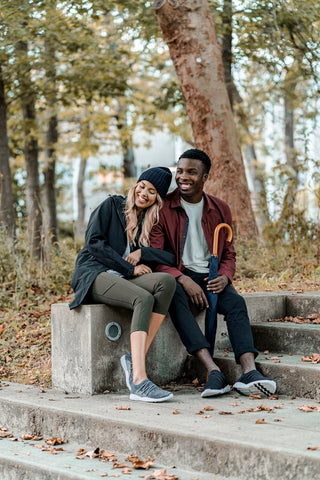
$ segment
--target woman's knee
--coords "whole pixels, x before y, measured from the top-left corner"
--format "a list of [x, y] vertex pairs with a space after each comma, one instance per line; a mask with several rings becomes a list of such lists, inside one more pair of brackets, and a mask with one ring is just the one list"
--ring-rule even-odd
[[176, 283], [175, 279], [172, 275], [165, 273], [159, 273], [158, 275], [159, 277], [158, 282], [155, 289], [156, 289], [155, 293], [160, 292], [158, 293], [162, 293], [165, 295], [172, 295], [175, 291], [176, 287]]

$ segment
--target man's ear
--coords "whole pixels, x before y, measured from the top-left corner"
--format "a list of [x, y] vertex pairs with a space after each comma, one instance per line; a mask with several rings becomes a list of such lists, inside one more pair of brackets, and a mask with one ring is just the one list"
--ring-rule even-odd
[[209, 174], [208, 173], [204, 173], [202, 177], [203, 184], [207, 181]]

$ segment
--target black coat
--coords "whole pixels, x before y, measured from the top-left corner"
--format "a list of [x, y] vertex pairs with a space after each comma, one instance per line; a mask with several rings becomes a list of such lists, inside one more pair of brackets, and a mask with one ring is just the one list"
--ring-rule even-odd
[[[86, 302], [86, 296], [92, 284], [99, 273], [112, 269], [120, 273], [126, 278], [131, 278], [134, 270], [134, 266], [122, 258], [127, 245], [126, 222], [124, 213], [126, 201], [125, 197], [117, 195], [107, 197], [92, 213], [89, 220], [85, 236], [85, 246], [77, 256], [75, 270], [71, 281], [71, 285], [75, 293], [75, 299], [69, 304], [70, 310]], [[174, 255], [165, 251], [151, 247], [137, 247], [132, 249], [141, 248], [141, 263], [149, 265], [151, 268], [158, 264], [174, 265], [176, 261]]]

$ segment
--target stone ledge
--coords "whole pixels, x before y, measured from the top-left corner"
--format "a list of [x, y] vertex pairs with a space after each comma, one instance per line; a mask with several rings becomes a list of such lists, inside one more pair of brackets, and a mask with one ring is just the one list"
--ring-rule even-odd
[[[122, 308], [110, 307], [102, 304], [84, 305], [70, 311], [67, 304], [53, 304], [51, 312], [52, 326], [52, 381], [53, 387], [68, 392], [90, 394], [100, 393], [106, 390], [117, 390], [126, 388], [124, 375], [119, 362], [121, 356], [130, 350], [130, 336], [131, 312]], [[148, 353], [147, 360], [147, 371], [150, 378], [157, 383], [164, 384], [179, 377], [182, 373], [188, 355], [168, 315], [160, 329]], [[288, 314], [287, 309], [298, 314], [301, 305], [303, 315], [320, 309], [320, 292], [315, 292], [311, 294], [297, 294], [293, 292], [264, 292], [244, 294], [251, 324], [265, 322], [270, 318], [279, 318]], [[218, 315], [216, 350], [230, 347], [225, 323], [222, 317]], [[105, 331], [106, 325], [112, 322], [117, 322], [121, 327], [122, 333], [118, 341], [112, 341], [106, 338]], [[204, 330], [204, 312], [197, 315], [200, 326]]]

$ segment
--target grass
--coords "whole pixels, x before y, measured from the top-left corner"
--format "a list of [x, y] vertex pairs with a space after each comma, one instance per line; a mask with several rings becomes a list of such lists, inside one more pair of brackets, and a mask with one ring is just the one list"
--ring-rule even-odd
[[[0, 379], [50, 388], [51, 382], [51, 335], [50, 308], [52, 303], [70, 302], [73, 297], [70, 282], [78, 249], [70, 239], [60, 241], [59, 249], [49, 248], [45, 260], [35, 263], [30, 260], [26, 239], [21, 235], [14, 249], [4, 239], [0, 239], [0, 269], [1, 291], [0, 316]], [[294, 291], [320, 291], [320, 269], [315, 246], [307, 243], [293, 249], [280, 243], [268, 247], [263, 247], [248, 243], [244, 244], [237, 244], [237, 272], [234, 283], [237, 290], [241, 293], [263, 291], [289, 290]]]

